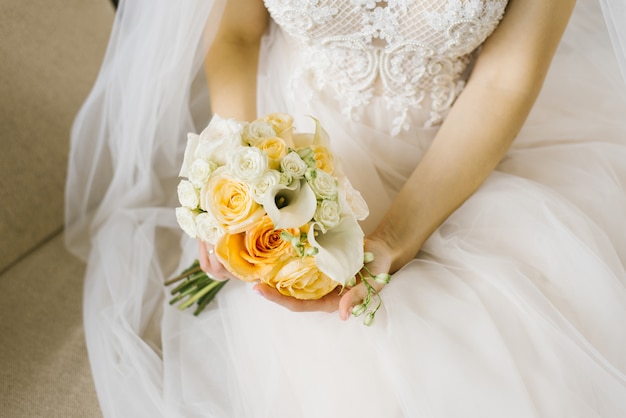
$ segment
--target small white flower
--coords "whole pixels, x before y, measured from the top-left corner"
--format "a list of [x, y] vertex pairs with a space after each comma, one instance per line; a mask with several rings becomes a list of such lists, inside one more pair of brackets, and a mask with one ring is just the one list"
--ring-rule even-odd
[[222, 237], [226, 232], [212, 215], [206, 212], [204, 212], [197, 215], [195, 219], [197, 230], [197, 235], [201, 240], [213, 245], [217, 243], [218, 239]]
[[281, 173], [275, 170], [267, 170], [260, 178], [260, 179], [251, 185], [251, 191], [254, 198], [257, 203], [263, 204], [264, 198], [266, 193], [274, 186], [280, 184], [281, 180]]
[[360, 304], [353, 307], [351, 312], [356, 318], [366, 312], [367, 306], [366, 304]]
[[338, 190], [337, 181], [334, 177], [329, 174], [325, 172], [320, 170], [316, 170], [316, 175], [310, 178], [309, 183], [316, 195], [320, 199], [335, 199], [338, 194]]
[[365, 252], [364, 255], [364, 264], [366, 264], [371, 263], [374, 259], [374, 254], [370, 252]]
[[187, 208], [183, 207], [177, 207], [175, 210], [176, 218], [179, 225], [184, 232], [192, 238], [197, 238], [197, 229], [195, 220], [196, 216], [196, 213]]
[[213, 162], [208, 162], [202, 159], [196, 159], [191, 165], [188, 176], [189, 180], [197, 187], [200, 188], [207, 182], [210, 176], [213, 171], [218, 168], [217, 164]]
[[268, 158], [266, 154], [258, 148], [254, 147], [243, 146], [236, 149], [228, 158], [228, 167], [233, 176], [238, 179], [247, 183], [253, 183], [260, 179], [263, 174], [268, 170]]
[[255, 146], [264, 139], [269, 138], [276, 137], [277, 134], [272, 125], [265, 121], [261, 120], [256, 120], [244, 126], [243, 132], [243, 139], [249, 144]]
[[335, 227], [339, 224], [341, 218], [340, 215], [340, 207], [338, 203], [334, 200], [322, 200], [318, 205], [314, 216], [314, 220], [320, 223], [326, 230], [331, 229]]
[[391, 279], [391, 275], [388, 273], [379, 273], [381, 274], [377, 274], [374, 278], [375, 281], [382, 284], [387, 284], [389, 283]]
[[291, 177], [295, 179], [299, 179], [304, 176], [308, 167], [307, 163], [302, 160], [298, 154], [294, 150], [284, 157], [281, 162], [281, 166], [282, 170], [286, 175]]
[[181, 205], [186, 208], [193, 210], [197, 209], [199, 204], [199, 192], [190, 181], [185, 180], [181, 180], [177, 188], [178, 198]]

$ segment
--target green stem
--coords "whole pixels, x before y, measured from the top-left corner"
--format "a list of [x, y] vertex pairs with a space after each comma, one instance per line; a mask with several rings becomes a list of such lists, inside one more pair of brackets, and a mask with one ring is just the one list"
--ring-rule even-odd
[[199, 265], [194, 267], [192, 264], [192, 267], [184, 271], [179, 275], [165, 282], [165, 286], [168, 286], [186, 278], [191, 275], [202, 271], [201, 267]]
[[221, 289], [229, 280], [224, 281], [220, 282], [214, 288], [198, 301], [198, 306], [194, 312], [194, 316], [197, 316], [206, 306], [211, 300], [213, 300], [216, 295]]
[[195, 302], [201, 298], [210, 291], [221, 283], [222, 282], [216, 281], [214, 281], [209, 284], [196, 293], [179, 306], [179, 310], [184, 310], [190, 306]]

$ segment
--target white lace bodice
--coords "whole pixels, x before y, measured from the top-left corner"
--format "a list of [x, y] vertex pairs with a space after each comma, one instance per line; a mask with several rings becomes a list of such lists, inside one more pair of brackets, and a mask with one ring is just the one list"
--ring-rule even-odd
[[410, 109], [426, 110], [429, 116], [422, 122], [427, 126], [439, 124], [464, 86], [464, 74], [473, 53], [495, 29], [504, 12], [508, 0], [265, 0], [266, 6], [277, 24], [306, 51], [306, 58], [302, 59], [297, 76], [309, 75], [316, 89], [331, 89], [349, 117], [358, 119], [360, 111], [375, 95], [383, 97], [394, 116], [393, 131], [398, 132], [411, 124]]

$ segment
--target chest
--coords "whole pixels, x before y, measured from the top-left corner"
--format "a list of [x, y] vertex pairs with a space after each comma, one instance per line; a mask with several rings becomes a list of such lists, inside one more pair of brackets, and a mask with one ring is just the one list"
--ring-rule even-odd
[[341, 43], [361, 47], [372, 47], [390, 51], [410, 45], [421, 48], [430, 55], [464, 56], [474, 50], [494, 30], [502, 16], [506, 7], [507, 0], [389, 0], [385, 1], [367, 0], [264, 0], [267, 8], [275, 22], [292, 37], [306, 44], [313, 45], [320, 45]]

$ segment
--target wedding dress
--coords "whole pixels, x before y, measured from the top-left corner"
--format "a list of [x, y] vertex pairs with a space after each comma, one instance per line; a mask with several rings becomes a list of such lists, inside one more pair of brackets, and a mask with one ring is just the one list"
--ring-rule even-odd
[[[597, 2], [580, 0], [535, 107], [508, 154], [482, 187], [431, 236], [416, 259], [397, 272], [382, 293], [384, 305], [371, 328], [355, 318], [342, 323], [334, 313], [293, 313], [258, 296], [243, 282], [231, 281], [200, 316], [171, 307], [163, 283], [196, 258], [196, 244], [182, 234], [175, 221], [176, 187], [187, 132], [199, 132], [211, 118], [201, 67], [225, 1], [127, 1], [121, 5], [100, 76], [74, 125], [67, 189], [68, 244], [75, 253], [88, 260], [84, 306], [85, 332], [98, 396], [106, 417], [598, 417], [626, 417], [626, 90], [621, 72], [625, 52], [618, 28], [626, 10], [621, 3], [603, 3], [608, 29]], [[294, 114], [299, 131], [312, 131], [309, 114], [320, 120], [330, 135], [332, 149], [341, 158], [344, 171], [369, 204], [371, 215], [362, 226], [370, 232], [422, 155], [463, 87], [478, 48], [497, 26], [506, 9], [506, 0], [319, 0], [265, 0], [273, 20], [263, 40], [258, 79], [258, 114], [279, 111]]]

